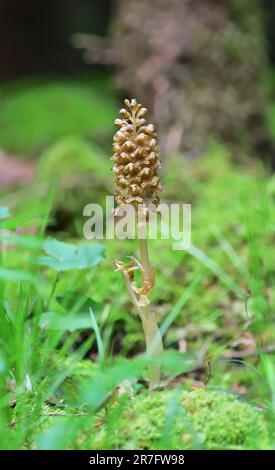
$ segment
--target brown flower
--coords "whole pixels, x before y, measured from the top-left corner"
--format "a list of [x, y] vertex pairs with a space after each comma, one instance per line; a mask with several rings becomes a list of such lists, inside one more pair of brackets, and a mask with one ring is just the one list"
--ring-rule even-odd
[[136, 208], [138, 204], [144, 204], [157, 206], [159, 202], [158, 192], [162, 191], [159, 179], [158, 172], [160, 165], [156, 136], [153, 124], [147, 124], [144, 117], [147, 113], [147, 109], [142, 107], [134, 98], [130, 102], [127, 98], [124, 102], [129, 111], [124, 108], [120, 110], [121, 119], [116, 119], [114, 124], [120, 128], [114, 136], [114, 142], [113, 146], [114, 154], [112, 158], [115, 164], [113, 170], [116, 176], [115, 182], [119, 189], [115, 194], [117, 203], [120, 204], [133, 204]]

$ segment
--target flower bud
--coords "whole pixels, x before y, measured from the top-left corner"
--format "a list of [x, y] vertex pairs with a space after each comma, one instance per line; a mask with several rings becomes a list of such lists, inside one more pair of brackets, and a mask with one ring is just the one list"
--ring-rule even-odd
[[115, 195], [118, 204], [128, 203], [132, 204], [136, 207], [139, 203], [159, 205], [159, 198], [157, 193], [163, 190], [159, 180], [158, 169], [160, 166], [156, 135], [153, 124], [146, 125], [146, 121], [143, 117], [147, 114], [147, 109], [142, 107], [135, 99], [130, 100], [126, 99], [124, 102], [129, 111], [123, 108], [119, 111], [123, 119], [116, 119], [114, 124], [120, 128], [115, 135], [113, 147], [115, 153], [112, 158], [115, 164], [113, 170], [116, 175], [115, 183], [117, 184], [118, 190]]

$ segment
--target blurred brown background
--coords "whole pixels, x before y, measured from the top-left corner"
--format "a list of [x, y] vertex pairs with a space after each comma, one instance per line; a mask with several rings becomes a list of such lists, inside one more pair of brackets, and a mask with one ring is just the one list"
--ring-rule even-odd
[[[269, 154], [274, 152], [265, 124], [265, 113], [270, 91], [266, 84], [269, 68], [275, 61], [275, 6], [273, 0], [151, 0], [57, 0], [2, 0], [0, 7], [0, 81], [4, 82], [20, 78], [40, 76], [60, 76], [73, 77], [99, 70], [104, 70], [113, 75], [117, 90], [123, 96], [130, 94], [135, 96], [149, 107], [163, 139], [160, 143], [164, 155], [182, 150], [191, 156], [201, 155], [209, 137], [220, 140], [231, 146], [234, 154], [238, 154], [240, 147], [251, 153]], [[77, 43], [73, 40], [79, 33], [84, 35]]]

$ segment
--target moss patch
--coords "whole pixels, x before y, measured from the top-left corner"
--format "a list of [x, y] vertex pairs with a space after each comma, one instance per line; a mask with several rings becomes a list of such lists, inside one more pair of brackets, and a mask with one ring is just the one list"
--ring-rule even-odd
[[53, 80], [18, 82], [8, 88], [1, 89], [0, 103], [1, 107], [0, 124], [0, 147], [7, 151], [35, 155], [39, 154], [49, 146], [67, 136], [78, 136], [90, 140], [96, 138], [103, 142], [111, 135], [113, 127], [112, 123], [116, 115], [117, 106], [110, 90], [107, 77], [100, 76], [86, 83], [80, 80], [63, 81]]
[[[118, 420], [116, 418], [116, 431], [111, 435], [108, 428], [108, 421], [97, 435], [95, 448], [124, 449], [192, 449], [196, 448], [221, 449], [258, 448], [259, 442], [266, 442], [266, 429], [262, 414], [252, 406], [242, 402], [230, 395], [218, 392], [209, 392], [203, 389], [190, 392], [159, 391], [151, 395], [140, 395], [127, 402]], [[112, 413], [118, 415], [117, 408], [110, 412], [109, 421], [113, 421]]]

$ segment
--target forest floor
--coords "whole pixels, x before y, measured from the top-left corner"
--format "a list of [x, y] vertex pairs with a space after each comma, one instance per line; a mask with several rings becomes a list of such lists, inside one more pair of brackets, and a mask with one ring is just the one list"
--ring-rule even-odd
[[[108, 84], [99, 79], [94, 83], [50, 83], [45, 87], [38, 84], [24, 84], [3, 93], [0, 123], [0, 161], [10, 179], [1, 185], [0, 222], [0, 332], [0, 421], [5, 433], [1, 433], [0, 444], [1, 449], [50, 449], [101, 448], [176, 449], [195, 448], [218, 449], [274, 448], [275, 390], [275, 326], [274, 308], [275, 254], [273, 249], [275, 230], [275, 176], [259, 162], [241, 157], [233, 164], [229, 151], [221, 144], [210, 142], [205, 157], [192, 163], [181, 155], [169, 157], [164, 163], [162, 178], [164, 189], [163, 202], [192, 203], [192, 245], [188, 251], [172, 251], [172, 240], [150, 240], [150, 258], [158, 273], [151, 301], [163, 333], [164, 353], [159, 360], [162, 372], [161, 389], [149, 395], [147, 369], [151, 360], [144, 354], [144, 340], [140, 321], [134, 313], [121, 276], [114, 269], [114, 260], [125, 260], [131, 255], [139, 257], [136, 240], [108, 240], [86, 242], [83, 238], [83, 206], [88, 203], [104, 203], [105, 195], [112, 195], [111, 152], [111, 137], [117, 104]], [[64, 119], [56, 125], [56, 109], [63, 110]]]

